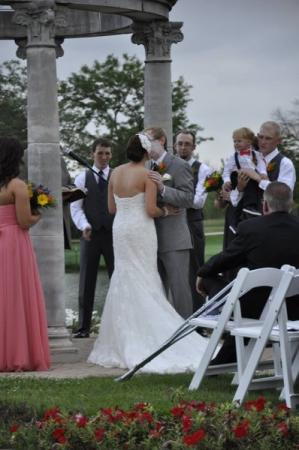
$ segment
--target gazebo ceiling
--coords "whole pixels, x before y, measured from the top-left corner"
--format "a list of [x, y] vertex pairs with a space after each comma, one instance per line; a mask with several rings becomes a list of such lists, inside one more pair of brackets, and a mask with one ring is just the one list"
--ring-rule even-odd
[[[61, 28], [57, 27], [56, 32], [57, 37], [71, 38], [80, 37], [85, 37], [132, 33], [131, 25], [133, 21], [139, 21], [146, 22], [156, 20], [168, 20], [169, 12], [175, 4], [177, 0], [55, 0], [57, 11], [64, 15], [67, 23], [67, 27]], [[14, 39], [21, 38], [26, 36], [26, 29], [12, 22], [13, 10], [0, 10], [0, 39]], [[19, 9], [27, 5], [47, 4], [49, 0], [0, 0], [0, 5]]]

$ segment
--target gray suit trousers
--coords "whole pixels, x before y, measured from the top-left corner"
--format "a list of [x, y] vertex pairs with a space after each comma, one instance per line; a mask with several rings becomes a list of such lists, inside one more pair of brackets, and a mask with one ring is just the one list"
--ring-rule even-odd
[[178, 250], [158, 253], [158, 266], [160, 275], [166, 291], [170, 290], [174, 308], [182, 317], [186, 319], [192, 314], [193, 308], [192, 296], [189, 281], [189, 267], [190, 253], [189, 248], [185, 250]]

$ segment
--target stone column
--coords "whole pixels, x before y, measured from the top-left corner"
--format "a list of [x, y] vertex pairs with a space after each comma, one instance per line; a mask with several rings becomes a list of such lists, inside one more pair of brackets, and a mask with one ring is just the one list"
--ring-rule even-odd
[[42, 212], [42, 220], [30, 231], [36, 253], [46, 301], [50, 343], [52, 354], [52, 360], [58, 360], [65, 359], [65, 353], [73, 355], [76, 351], [71, 343], [68, 331], [65, 326], [64, 267], [64, 250], [63, 233], [60, 160], [56, 65], [56, 55], [62, 55], [62, 51], [55, 41], [55, 25], [65, 26], [63, 17], [57, 14], [55, 0], [37, 0], [18, 6], [14, 6], [15, 11], [13, 20], [16, 24], [27, 26], [27, 42], [19, 42], [20, 46], [17, 52], [18, 56], [27, 58], [28, 95], [27, 107], [28, 119], [28, 178], [35, 183], [46, 185], [57, 199], [57, 207]]
[[146, 55], [144, 77], [144, 127], [157, 126], [161, 126], [166, 132], [168, 139], [168, 143], [169, 151], [172, 151], [172, 97], [171, 74], [171, 61], [170, 54], [171, 44], [180, 42], [183, 38], [183, 34], [180, 30], [183, 22], [174, 22], [154, 21], [150, 23], [140, 22], [134, 22], [133, 29], [132, 42], [138, 44], [144, 44]]

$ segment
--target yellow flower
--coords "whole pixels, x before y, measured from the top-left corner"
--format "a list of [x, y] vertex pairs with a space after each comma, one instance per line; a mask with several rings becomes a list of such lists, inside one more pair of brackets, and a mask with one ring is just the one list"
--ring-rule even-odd
[[44, 194], [41, 194], [37, 196], [37, 201], [38, 205], [43, 206], [47, 205], [48, 203], [48, 196]]

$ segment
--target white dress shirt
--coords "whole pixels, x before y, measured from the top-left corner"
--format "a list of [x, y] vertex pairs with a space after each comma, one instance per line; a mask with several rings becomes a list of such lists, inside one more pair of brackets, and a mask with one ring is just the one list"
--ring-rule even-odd
[[162, 155], [155, 161], [152, 161], [159, 166], [163, 161], [167, 153], [166, 151], [163, 151]]
[[[251, 168], [257, 170], [258, 173], [262, 175], [267, 175], [267, 171], [266, 164], [261, 153], [256, 150], [255, 154], [257, 161], [255, 165], [251, 153], [251, 157], [245, 157], [238, 155], [239, 162], [242, 169], [246, 169]], [[230, 176], [232, 172], [238, 170], [235, 159], [235, 155], [231, 155], [225, 162], [222, 177], [224, 182], [230, 182]]]
[[[206, 177], [210, 175], [213, 171], [209, 166], [203, 163], [201, 163], [198, 174], [198, 179], [197, 184], [195, 190], [195, 194], [194, 198], [193, 207], [195, 209], [200, 209], [204, 206], [208, 193], [205, 191], [204, 184]], [[195, 160], [196, 159], [192, 157], [187, 161], [191, 168]]]
[[[291, 160], [284, 156], [280, 162], [279, 173], [278, 177], [276, 181], [282, 182], [288, 185], [293, 192], [296, 180], [296, 174], [294, 166]], [[231, 203], [235, 206], [237, 205], [243, 196], [243, 192], [239, 192], [237, 189], [231, 191], [230, 195]], [[277, 148], [270, 153], [264, 157], [264, 159], [266, 166], [276, 157], [279, 152]], [[270, 180], [261, 180], [258, 185], [264, 191], [271, 182]]]
[[[167, 153], [165, 150], [160, 157], [155, 161], [156, 160], [152, 160], [152, 162], [158, 166], [162, 163]], [[165, 186], [163, 186], [163, 188], [160, 192], [161, 197], [163, 197], [165, 190]]]
[[[83, 207], [83, 198], [78, 200], [70, 204], [70, 210], [72, 219], [75, 225], [78, 229], [82, 231], [88, 228], [92, 228], [86, 217]], [[74, 183], [77, 187], [83, 190], [86, 190], [85, 186], [86, 178], [86, 171], [84, 170], [75, 178]], [[109, 175], [110, 168], [108, 165], [106, 168], [102, 169], [103, 173], [102, 177], [107, 180]], [[93, 170], [99, 172], [100, 170], [93, 164]], [[98, 181], [98, 177], [95, 173], [94, 176], [97, 183]]]

